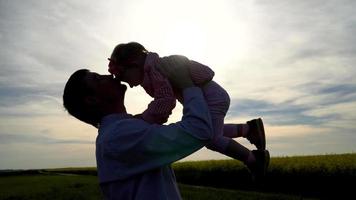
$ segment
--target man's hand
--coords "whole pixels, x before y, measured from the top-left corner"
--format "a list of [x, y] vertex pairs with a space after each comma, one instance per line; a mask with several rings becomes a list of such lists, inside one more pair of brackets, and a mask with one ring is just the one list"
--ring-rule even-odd
[[174, 86], [182, 90], [189, 87], [193, 87], [194, 85], [193, 81], [191, 79], [190, 72], [189, 68], [190, 60], [183, 56], [173, 55], [175, 56], [171, 56], [162, 58], [160, 63], [159, 64], [159, 68], [162, 72], [169, 80], [172, 84]]

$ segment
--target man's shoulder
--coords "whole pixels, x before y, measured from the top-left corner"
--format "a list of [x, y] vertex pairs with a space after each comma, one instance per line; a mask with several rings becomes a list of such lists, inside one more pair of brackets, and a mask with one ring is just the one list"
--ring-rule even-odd
[[105, 138], [122, 137], [133, 134], [135, 133], [144, 131], [150, 127], [150, 124], [145, 121], [141, 119], [131, 118], [127, 119], [123, 119], [114, 121], [108, 124], [105, 124], [105, 126], [100, 126], [99, 131], [99, 135], [105, 135], [104, 139]]

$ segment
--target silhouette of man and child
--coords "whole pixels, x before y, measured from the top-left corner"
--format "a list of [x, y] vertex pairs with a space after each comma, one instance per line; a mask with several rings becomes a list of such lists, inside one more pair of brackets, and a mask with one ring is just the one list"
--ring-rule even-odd
[[[221, 153], [244, 163], [251, 173], [253, 179], [259, 180], [264, 177], [268, 166], [270, 157], [266, 147], [265, 133], [262, 119], [253, 119], [243, 124], [225, 124], [224, 119], [230, 104], [229, 94], [217, 83], [213, 80], [214, 72], [207, 66], [179, 55], [161, 57], [156, 53], [148, 51], [140, 44], [136, 42], [131, 42], [117, 45], [112, 53], [108, 64], [110, 75], [103, 75], [84, 69], [80, 69], [72, 74], [65, 85], [63, 96], [63, 105], [70, 114], [82, 121], [98, 128], [98, 133], [96, 141], [96, 155], [98, 175], [101, 190], [105, 199], [181, 199], [171, 164], [195, 152], [205, 146], [209, 149]], [[126, 86], [120, 82], [126, 82], [130, 87], [141, 86], [153, 99], [141, 114], [133, 115], [127, 113], [124, 105]], [[176, 105], [176, 100], [183, 104], [183, 115], [181, 121], [164, 125]], [[256, 146], [256, 150], [250, 150], [231, 138], [243, 137]]]

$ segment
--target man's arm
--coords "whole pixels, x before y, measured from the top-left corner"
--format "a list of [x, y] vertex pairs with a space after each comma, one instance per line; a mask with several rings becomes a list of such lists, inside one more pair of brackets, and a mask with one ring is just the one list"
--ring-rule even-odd
[[117, 127], [125, 126], [124, 131], [114, 134], [107, 145], [103, 146], [104, 150], [104, 156], [113, 159], [117, 164], [117, 172], [122, 179], [160, 167], [168, 165], [185, 157], [200, 149], [210, 141], [213, 135], [212, 124], [208, 108], [204, 99], [200, 88], [194, 87], [184, 89], [184, 105], [182, 121], [167, 125], [150, 125], [143, 121], [137, 119], [123, 120], [122, 124], [117, 124]]
[[194, 86], [190, 78], [186, 73], [188, 71], [184, 70], [175, 74], [177, 75], [172, 79], [176, 85], [182, 88], [184, 97], [183, 110], [183, 116], [180, 122], [167, 125], [159, 125], [155, 124], [151, 125], [144, 121], [136, 119], [130, 119], [119, 121], [116, 125], [118, 132], [112, 135], [108, 140], [107, 144], [103, 145], [104, 151], [104, 156], [116, 162], [115, 169], [120, 178], [124, 179], [137, 174], [160, 167], [168, 165], [189, 155], [206, 145], [213, 138], [213, 132], [211, 119], [208, 108], [200, 88]]

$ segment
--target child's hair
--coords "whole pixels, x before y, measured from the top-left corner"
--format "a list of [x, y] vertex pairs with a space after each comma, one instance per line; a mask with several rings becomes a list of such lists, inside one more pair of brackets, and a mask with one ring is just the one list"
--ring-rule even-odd
[[136, 42], [128, 42], [130, 43], [125, 43], [119, 44], [115, 47], [111, 55], [111, 59], [118, 63], [124, 63], [129, 60], [132, 59], [133, 59], [139, 56], [147, 53], [147, 51], [144, 47], [144, 46]]

